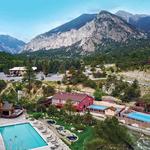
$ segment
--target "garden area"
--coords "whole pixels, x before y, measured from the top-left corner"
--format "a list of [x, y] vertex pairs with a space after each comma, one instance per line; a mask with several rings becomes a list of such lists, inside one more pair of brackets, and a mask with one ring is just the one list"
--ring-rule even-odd
[[95, 150], [99, 149], [104, 150], [120, 150], [124, 149], [133, 150], [134, 142], [129, 132], [124, 126], [119, 124], [118, 120], [114, 117], [115, 118], [109, 118], [104, 121], [99, 121], [94, 119], [90, 113], [88, 111], [81, 115], [73, 110], [72, 104], [71, 104], [69, 100], [65, 105], [63, 109], [57, 109], [55, 106], [51, 105], [46, 109], [43, 107], [38, 107], [42, 110], [39, 110], [35, 112], [30, 113], [30, 117], [31, 116], [36, 119], [42, 119], [48, 121], [48, 120], [52, 120], [56, 121], [56, 128], [59, 127], [64, 128], [64, 130], [68, 130], [72, 133], [78, 137], [78, 140], [72, 141], [70, 145], [64, 138], [63, 141], [73, 150], [84, 150], [82, 149], [89, 150]]
[[[71, 145], [68, 146], [72, 149], [70, 150], [83, 150], [84, 148], [84, 143], [85, 143], [90, 139], [92, 139], [93, 135], [92, 137], [93, 133], [93, 128], [89, 126], [80, 127], [80, 125], [70, 124], [63, 121], [57, 118], [53, 118], [57, 123], [58, 125], [62, 126], [66, 129], [74, 133], [78, 136], [78, 140], [74, 142], [73, 141]], [[79, 129], [81, 130], [78, 130]]]
[[84, 143], [90, 139], [92, 139], [93, 133], [93, 127], [96, 123], [96, 120], [94, 119], [93, 118], [89, 112], [87, 112], [83, 115], [77, 114], [73, 111], [73, 107], [70, 107], [68, 103], [67, 103], [64, 108], [65, 109], [57, 109], [55, 106], [51, 105], [47, 110], [41, 107], [38, 107], [42, 109], [41, 110], [34, 112], [28, 112], [30, 117], [34, 118], [35, 119], [43, 119], [48, 121], [52, 121], [56, 122], [56, 126], [64, 127], [64, 130], [68, 130], [72, 133], [76, 135], [78, 137], [77, 141], [73, 142], [71, 142], [71, 145], [66, 142], [66, 139], [61, 139], [73, 150], [83, 150], [84, 148]]

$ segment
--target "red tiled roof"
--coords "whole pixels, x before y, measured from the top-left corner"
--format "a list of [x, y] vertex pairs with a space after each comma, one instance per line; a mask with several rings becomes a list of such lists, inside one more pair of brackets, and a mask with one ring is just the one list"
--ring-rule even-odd
[[89, 95], [86, 94], [74, 93], [60, 92], [56, 94], [53, 96], [53, 99], [66, 100], [70, 99], [74, 101], [81, 101], [87, 97]]

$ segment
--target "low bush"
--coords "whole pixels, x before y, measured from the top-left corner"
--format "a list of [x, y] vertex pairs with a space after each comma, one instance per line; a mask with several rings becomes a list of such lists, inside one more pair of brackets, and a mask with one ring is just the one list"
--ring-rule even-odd
[[75, 130], [84, 130], [85, 128], [85, 126], [81, 124], [76, 124], [73, 126], [77, 129]]
[[32, 117], [35, 119], [43, 118], [43, 116], [44, 118], [43, 113], [39, 112], [36, 112], [32, 114]]
[[0, 80], [0, 92], [5, 88], [6, 88], [7, 85], [5, 81], [4, 80]]

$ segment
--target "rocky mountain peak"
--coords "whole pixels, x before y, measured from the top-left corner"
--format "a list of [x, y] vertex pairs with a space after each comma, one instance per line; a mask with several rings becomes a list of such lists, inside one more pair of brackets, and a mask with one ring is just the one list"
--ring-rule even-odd
[[69, 47], [73, 45], [76, 45], [79, 49], [79, 47], [84, 51], [90, 52], [95, 50], [95, 46], [96, 44], [100, 45], [104, 45], [106, 41], [120, 42], [124, 42], [128, 40], [129, 39], [136, 39], [143, 38], [146, 36], [145, 35], [137, 30], [132, 26], [130, 25], [125, 21], [117, 16], [106, 11], [101, 11], [99, 14], [95, 15], [82, 15], [79, 17], [61, 26], [39, 36], [35, 38], [30, 42], [29, 42], [25, 48], [26, 51], [35, 51], [43, 49], [47, 50], [52, 49], [56, 49], [64, 47]]

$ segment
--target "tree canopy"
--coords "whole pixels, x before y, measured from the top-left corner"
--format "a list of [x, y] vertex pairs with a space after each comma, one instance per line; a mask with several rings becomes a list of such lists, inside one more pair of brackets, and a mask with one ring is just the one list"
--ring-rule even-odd
[[94, 93], [94, 96], [95, 100], [100, 101], [102, 98], [102, 91], [99, 89], [101, 88], [97, 88]]
[[105, 150], [114, 150], [133, 149], [132, 146], [132, 142], [131, 137], [127, 130], [124, 126], [120, 125], [118, 121], [115, 117], [111, 118], [108, 118], [104, 121], [98, 123], [94, 129], [95, 131], [95, 138], [92, 140], [86, 143], [85, 146], [86, 150], [98, 150], [96, 149]]

